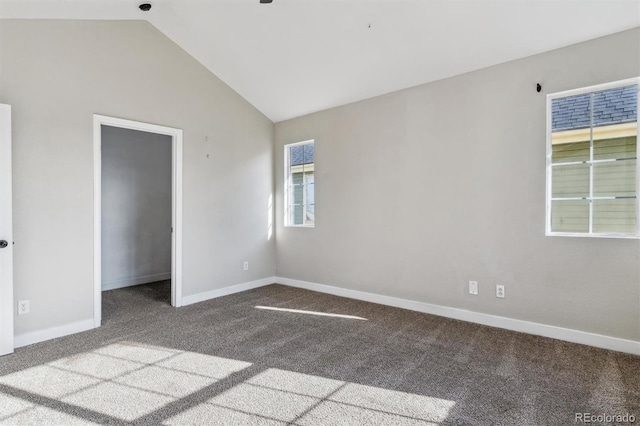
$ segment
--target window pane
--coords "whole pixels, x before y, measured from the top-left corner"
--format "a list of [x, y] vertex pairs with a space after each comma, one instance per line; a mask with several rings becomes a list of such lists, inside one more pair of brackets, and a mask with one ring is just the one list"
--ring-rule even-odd
[[308, 204], [314, 204], [315, 187], [314, 182], [314, 176], [313, 172], [307, 172], [305, 175], [305, 184], [306, 198], [305, 202]]
[[589, 140], [586, 141], [567, 143], [554, 143], [552, 147], [552, 163], [558, 163], [582, 161], [588, 161], [590, 158], [590, 143]]
[[589, 128], [591, 122], [590, 117], [591, 113], [590, 108], [590, 93], [560, 98], [552, 100], [552, 132], [564, 131], [585, 128]]
[[294, 173], [291, 175], [292, 189], [291, 193], [291, 197], [292, 225], [299, 225], [303, 224], [303, 205], [304, 201], [303, 196], [304, 189], [303, 182], [303, 173]]
[[[628, 137], [614, 138], [610, 139], [594, 140], [594, 160], [614, 159], [629, 158], [633, 158], [637, 156], [637, 151], [636, 136], [630, 136]], [[633, 131], [635, 131], [635, 125]]]
[[589, 200], [571, 200], [569, 201], [552, 201], [551, 212], [551, 228], [552, 232], [578, 232], [582, 233], [589, 232]]
[[556, 198], [567, 197], [585, 197], [589, 196], [589, 164], [578, 164], [576, 165], [570, 165], [556, 166], [552, 168], [552, 197]]
[[299, 165], [304, 164], [304, 160], [303, 151], [304, 146], [295, 146], [290, 148], [290, 165], [291, 167]]
[[296, 225], [301, 225], [303, 224], [304, 212], [304, 206], [301, 204], [291, 205], [292, 213], [292, 220], [291, 224]]
[[313, 225], [314, 223], [315, 216], [314, 209], [314, 205], [306, 205], [305, 208], [305, 224], [309, 225]]
[[303, 164], [313, 164], [314, 162], [314, 145], [312, 144], [307, 144], [302, 146], [303, 150], [302, 154], [303, 160]]
[[621, 199], [617, 200], [593, 200], [593, 232], [600, 233], [628, 233], [632, 234], [636, 232], [636, 199]]
[[636, 196], [636, 160], [620, 160], [615, 162], [597, 163], [594, 164], [594, 177], [593, 188], [595, 197], [612, 196], [620, 197], [625, 196]]
[[285, 151], [288, 156], [288, 167], [285, 178], [289, 185], [288, 190], [285, 194], [286, 200], [286, 219], [285, 226], [299, 225], [306, 226], [313, 226], [314, 218], [314, 143], [311, 141], [306, 143], [290, 145], [285, 146]]
[[591, 117], [590, 94], [581, 94], [583, 95], [571, 96], [552, 100], [552, 163], [556, 163], [582, 161], [588, 161], [590, 158], [590, 123]]
[[593, 92], [593, 127], [608, 126], [622, 123], [637, 122], [637, 100], [638, 88], [636, 84], [632, 86], [620, 87], [601, 91]]

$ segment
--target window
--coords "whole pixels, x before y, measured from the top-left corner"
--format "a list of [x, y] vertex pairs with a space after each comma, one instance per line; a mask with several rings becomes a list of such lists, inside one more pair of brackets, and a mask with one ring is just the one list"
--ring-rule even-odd
[[291, 144], [285, 146], [285, 226], [297, 226], [314, 227], [315, 209], [314, 195], [315, 183], [314, 174], [315, 168], [314, 159], [315, 161], [314, 141], [307, 141], [303, 142]]
[[638, 149], [638, 90], [640, 78], [547, 95], [547, 235], [595, 236], [616, 237], [640, 237], [640, 223], [638, 219], [639, 203], [637, 191], [640, 179], [637, 166]]

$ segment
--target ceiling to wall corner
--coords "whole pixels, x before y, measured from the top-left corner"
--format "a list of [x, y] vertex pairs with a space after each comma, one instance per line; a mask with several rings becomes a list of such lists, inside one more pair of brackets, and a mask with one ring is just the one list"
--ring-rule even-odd
[[275, 122], [452, 76], [640, 26], [640, 0], [288, 0], [275, 0], [270, 4], [260, 4], [258, 0], [150, 0], [154, 7], [148, 12], [139, 11], [137, 0], [0, 0], [0, 18], [135, 20], [146, 19], [194, 57], [264, 114]]

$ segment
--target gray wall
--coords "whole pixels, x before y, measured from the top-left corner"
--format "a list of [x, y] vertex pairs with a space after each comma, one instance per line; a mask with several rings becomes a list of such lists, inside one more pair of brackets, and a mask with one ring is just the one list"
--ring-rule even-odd
[[[183, 255], [183, 294], [186, 296], [275, 275], [275, 238], [267, 239], [268, 203], [273, 187], [272, 177], [273, 123], [175, 44], [145, 21], [87, 21], [5, 20], [0, 22], [0, 101], [13, 106], [14, 188], [15, 300], [31, 299], [31, 313], [14, 318], [16, 335], [93, 318], [93, 183], [92, 120], [95, 113], [180, 128], [184, 130]], [[243, 260], [250, 261], [250, 271], [243, 272]]]
[[[640, 341], [640, 240], [545, 237], [545, 94], [632, 77], [640, 75], [640, 32], [639, 28], [577, 45], [276, 124], [275, 131], [277, 239], [277, 276], [392, 296]], [[316, 172], [316, 228], [283, 228], [283, 144], [315, 138]], [[467, 280], [479, 280], [480, 295], [467, 295]], [[506, 299], [495, 299], [495, 284], [506, 284]], [[543, 93], [535, 93], [535, 82], [542, 82]]]
[[101, 138], [102, 150], [102, 290], [112, 289], [167, 279], [171, 272], [172, 175], [172, 140], [170, 136], [107, 126], [102, 126]]

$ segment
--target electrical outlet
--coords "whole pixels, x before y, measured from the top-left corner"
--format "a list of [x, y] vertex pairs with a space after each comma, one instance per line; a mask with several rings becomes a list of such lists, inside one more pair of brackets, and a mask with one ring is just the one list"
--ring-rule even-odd
[[25, 300], [23, 301], [19, 301], [18, 304], [18, 315], [28, 314], [30, 311], [30, 302], [29, 300]]
[[474, 295], [478, 295], [478, 282], [476, 281], [469, 281], [468, 285], [469, 287], [469, 294]]
[[505, 286], [503, 285], [496, 285], [496, 297], [499, 298], [505, 298]]
[[250, 270], [249, 269], [249, 262], [247, 261], [245, 261], [243, 266], [243, 270], [246, 271]]

